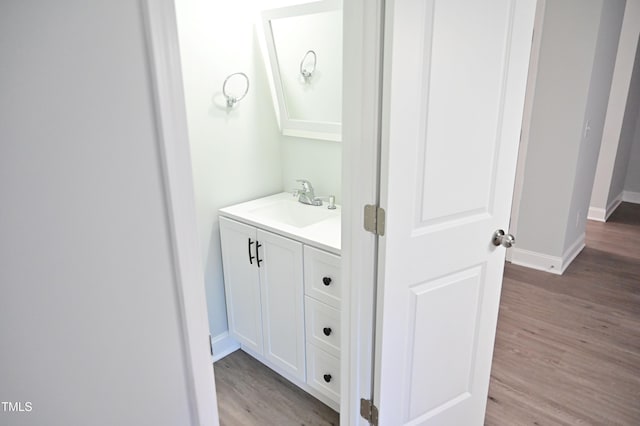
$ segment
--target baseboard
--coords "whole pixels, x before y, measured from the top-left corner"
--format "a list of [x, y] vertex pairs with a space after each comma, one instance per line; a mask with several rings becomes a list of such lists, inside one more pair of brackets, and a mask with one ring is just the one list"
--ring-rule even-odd
[[586, 217], [590, 220], [602, 222], [606, 222], [606, 209], [599, 208], [593, 207], [589, 207], [588, 212], [588, 216]]
[[[593, 207], [589, 207], [587, 219], [602, 222], [606, 222], [611, 215], [624, 200], [624, 196], [625, 190], [619, 194], [607, 205], [606, 209], [599, 208]], [[638, 203], [640, 203], [640, 193], [630, 193], [633, 194], [637, 194], [638, 198]]]
[[622, 203], [623, 199], [623, 193], [620, 193], [611, 202], [607, 207], [607, 210], [605, 220], [606, 222], [611, 215], [619, 206]]
[[640, 192], [624, 191], [622, 193], [622, 201], [636, 204], [640, 204]]
[[554, 256], [523, 249], [515, 247], [511, 249], [511, 263], [522, 266], [555, 274], [561, 276], [564, 272], [585, 246], [585, 235], [584, 233], [564, 252], [562, 257]]
[[568, 267], [579, 254], [585, 247], [585, 233], [582, 233], [567, 250], [563, 253], [562, 261], [561, 274], [565, 272]]
[[215, 362], [234, 352], [240, 348], [240, 344], [234, 339], [229, 335], [228, 331], [226, 331], [212, 338], [213, 362]]
[[511, 263], [522, 266], [555, 274], [561, 275], [562, 265], [562, 258], [531, 251], [514, 247], [515, 248], [510, 249], [511, 253]]

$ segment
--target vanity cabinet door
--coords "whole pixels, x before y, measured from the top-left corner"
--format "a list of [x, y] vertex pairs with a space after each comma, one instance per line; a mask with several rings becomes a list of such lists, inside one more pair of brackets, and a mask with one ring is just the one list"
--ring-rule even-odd
[[259, 354], [263, 354], [263, 331], [262, 326], [259, 270], [257, 266], [256, 251], [257, 232], [255, 228], [220, 216], [220, 227], [225, 293], [229, 331], [230, 335], [243, 345]]
[[266, 359], [300, 380], [305, 381], [304, 291], [303, 280], [303, 247], [302, 243], [265, 231], [257, 229], [257, 239], [259, 243], [258, 255], [260, 261], [258, 270], [260, 275], [263, 327], [264, 349], [263, 353]]

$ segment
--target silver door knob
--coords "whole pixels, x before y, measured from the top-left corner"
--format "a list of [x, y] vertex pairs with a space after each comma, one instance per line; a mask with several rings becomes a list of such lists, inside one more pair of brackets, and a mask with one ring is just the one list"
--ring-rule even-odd
[[493, 234], [493, 244], [496, 246], [503, 246], [507, 248], [512, 247], [515, 243], [515, 237], [511, 234], [505, 234], [504, 230], [500, 229]]

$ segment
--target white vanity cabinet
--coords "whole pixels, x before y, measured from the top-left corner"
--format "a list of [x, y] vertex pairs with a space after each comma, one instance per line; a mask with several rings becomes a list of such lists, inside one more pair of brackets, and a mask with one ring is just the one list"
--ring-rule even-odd
[[307, 384], [339, 404], [340, 396], [340, 345], [341, 337], [340, 314], [341, 296], [340, 257], [324, 251], [304, 245], [305, 301], [306, 335], [307, 349]]
[[340, 272], [340, 205], [335, 209], [301, 204], [289, 194], [281, 193], [220, 209], [220, 229], [229, 334], [240, 343], [243, 350], [332, 408], [339, 410], [340, 394], [340, 318], [342, 286]]
[[240, 342], [243, 346], [299, 380], [305, 381], [305, 357], [303, 275], [303, 247], [302, 243], [221, 216], [220, 226], [226, 298], [230, 335]]

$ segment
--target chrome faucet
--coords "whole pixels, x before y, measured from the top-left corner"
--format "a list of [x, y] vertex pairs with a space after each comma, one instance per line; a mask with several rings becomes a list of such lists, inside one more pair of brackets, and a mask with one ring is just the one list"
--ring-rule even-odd
[[322, 199], [316, 198], [312, 184], [308, 180], [300, 179], [296, 181], [302, 184], [302, 188], [294, 191], [294, 195], [298, 196], [298, 201], [301, 203], [316, 206], [322, 206]]

